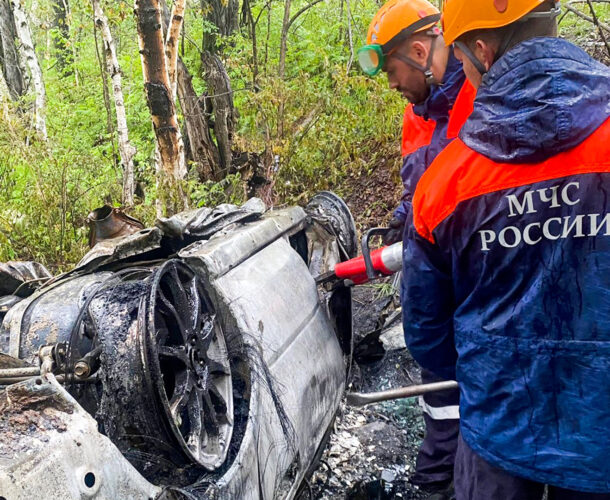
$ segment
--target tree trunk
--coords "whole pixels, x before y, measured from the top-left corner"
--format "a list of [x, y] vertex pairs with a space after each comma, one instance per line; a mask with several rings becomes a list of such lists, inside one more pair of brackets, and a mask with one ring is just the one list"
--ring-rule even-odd
[[6, 101], [8, 100], [12, 100], [12, 95], [11, 97], [10, 91], [5, 80], [4, 76], [0, 71], [0, 100], [4, 108]]
[[118, 143], [120, 157], [123, 170], [123, 204], [129, 206], [133, 205], [135, 187], [133, 158], [136, 152], [136, 148], [132, 146], [129, 140], [126, 114], [122, 89], [122, 77], [114, 43], [107, 19], [100, 5], [99, 0], [92, 0], [96, 27], [100, 30], [104, 44], [104, 52], [106, 59], [107, 70], [112, 80], [112, 84], [116, 114]]
[[[284, 11], [280, 42], [280, 48], [278, 72], [278, 75], [282, 81], [285, 75], [285, 63], [287, 47], [287, 40], [290, 18], [290, 14], [291, 0], [285, 0]], [[284, 109], [285, 105], [284, 100], [284, 95], [281, 94], [278, 107], [278, 137], [281, 139], [284, 133]]]
[[210, 126], [205, 106], [205, 96], [198, 97], [192, 85], [192, 77], [182, 60], [178, 58], [177, 67], [177, 91], [182, 111], [193, 162], [197, 165], [200, 180], [220, 180], [219, 171], [220, 157], [218, 149], [212, 139], [210, 132]]
[[233, 96], [229, 78], [227, 73], [220, 59], [214, 54], [208, 51], [204, 51], [201, 56], [202, 65], [204, 72], [204, 78], [207, 84], [208, 94], [214, 114], [214, 130], [219, 152], [221, 172], [221, 178], [232, 172], [232, 155], [231, 148], [234, 131], [234, 117]]
[[5, 82], [11, 99], [15, 101], [26, 93], [27, 87], [24, 77], [24, 74], [16, 47], [16, 40], [17, 38], [14, 20], [10, 5], [8, 0], [0, 0], [0, 65]]
[[[220, 170], [218, 174], [221, 178], [232, 172], [232, 155], [231, 148], [234, 131], [234, 115], [233, 96], [229, 78], [222, 62], [217, 55], [216, 35], [204, 35], [201, 58], [210, 106], [205, 106], [212, 109], [214, 114], [214, 131], [218, 148], [220, 163]], [[201, 0], [201, 6], [207, 13], [207, 20], [216, 26], [218, 34], [224, 37], [231, 35], [239, 26], [239, 0]]]
[[72, 53], [68, 46], [70, 36], [69, 29], [69, 9], [68, 0], [52, 0], [52, 5], [54, 16], [54, 26], [58, 32], [54, 38], [55, 49], [57, 58], [57, 67], [62, 76], [67, 76], [71, 74], [73, 70], [73, 60]]
[[242, 9], [244, 18], [248, 26], [252, 43], [252, 58], [253, 62], [252, 69], [253, 76], [252, 78], [255, 91], [257, 86], [258, 66], [258, 52], [256, 32], [256, 27], [258, 18], [256, 22], [253, 17], [251, 7], [250, 0], [244, 0]]
[[264, 68], [264, 72], [266, 76], [267, 73], [268, 58], [271, 24], [271, 18], [272, 0], [269, 0], [267, 11], [267, 27], [265, 47]]
[[216, 52], [216, 34], [225, 37], [229, 36], [238, 28], [239, 18], [239, 0], [201, 0], [201, 7], [203, 11], [207, 13], [206, 19], [219, 29], [217, 33], [205, 34], [203, 40], [203, 51]]
[[114, 122], [114, 116], [111, 109], [110, 98], [108, 88], [108, 81], [109, 77], [107, 73], [107, 68], [105, 58], [102, 60], [101, 52], [99, 47], [97, 26], [95, 20], [95, 12], [94, 10], [93, 29], [95, 51], [101, 78], [105, 111], [106, 111], [106, 127], [107, 133], [113, 135], [115, 131]]
[[169, 28], [165, 44], [165, 51], [167, 63], [167, 68], [169, 80], [174, 102], [176, 98], [177, 63], [179, 38], [183, 23], [185, 6], [186, 0], [175, 0], [171, 12]]
[[22, 7], [20, 0], [11, 0], [16, 31], [19, 40], [21, 45], [21, 50], [32, 79], [35, 95], [35, 109], [34, 109], [36, 129], [46, 141], [47, 138], [46, 121], [45, 117], [46, 105], [46, 93], [44, 85], [42, 72], [36, 55], [26, 14]]
[[[147, 101], [151, 114], [158, 147], [161, 168], [171, 185], [185, 178], [186, 174], [186, 167], [184, 159], [184, 147], [178, 124], [175, 106], [166, 65], [162, 25], [160, 4], [158, 0], [135, 0], [135, 8], [144, 81]], [[167, 207], [171, 210], [179, 200], [168, 200]], [[180, 194], [182, 204], [187, 203], [184, 194]]]
[[349, 74], [350, 69], [354, 59], [354, 53], [353, 38], [351, 20], [352, 22], [352, 15], [351, 11], [350, 0], [346, 0], [347, 20], [348, 36], [348, 40], [350, 52], [350, 57], [348, 62], [347, 67], [346, 73]]
[[280, 44], [279, 64], [278, 71], [278, 75], [282, 80], [285, 75], [285, 62], [287, 47], [287, 41], [288, 31], [290, 24], [290, 16], [291, 0], [285, 0], [284, 10], [284, 14], [281, 33]]

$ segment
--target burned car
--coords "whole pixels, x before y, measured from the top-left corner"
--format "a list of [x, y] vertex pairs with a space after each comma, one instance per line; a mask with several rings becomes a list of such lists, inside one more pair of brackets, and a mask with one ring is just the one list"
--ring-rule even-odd
[[248, 498], [295, 498], [316, 461], [328, 435], [344, 389], [351, 352], [351, 299], [349, 287], [316, 285], [316, 278], [357, 253], [354, 221], [342, 200], [328, 191], [316, 195], [307, 206], [268, 211], [260, 200], [252, 199], [240, 207], [228, 205], [185, 212], [128, 235], [98, 242], [72, 271], [53, 278], [42, 276], [44, 285], [10, 302], [0, 332], [0, 498], [11, 500], [39, 498], [161, 499]]

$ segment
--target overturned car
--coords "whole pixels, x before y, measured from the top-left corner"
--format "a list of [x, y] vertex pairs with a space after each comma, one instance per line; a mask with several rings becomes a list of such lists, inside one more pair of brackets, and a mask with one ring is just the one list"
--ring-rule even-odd
[[296, 207], [267, 211], [261, 201], [253, 198], [241, 207], [227, 205], [182, 213], [129, 235], [98, 242], [73, 271], [53, 278], [46, 275], [17, 284], [23, 298], [11, 292], [0, 334], [0, 499], [15, 500], [45, 497], [56, 499], [91, 498], [114, 499], [295, 498], [318, 458], [342, 396], [351, 353], [351, 295], [344, 286], [318, 287], [315, 279], [356, 254], [355, 222], [342, 200], [330, 192], [316, 194], [306, 208]]

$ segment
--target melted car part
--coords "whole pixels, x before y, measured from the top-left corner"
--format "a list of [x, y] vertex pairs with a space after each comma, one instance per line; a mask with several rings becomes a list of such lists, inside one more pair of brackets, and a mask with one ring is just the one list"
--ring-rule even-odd
[[357, 256], [358, 248], [357, 234], [354, 220], [349, 209], [343, 200], [333, 192], [327, 191], [321, 191], [312, 197], [306, 208], [308, 215], [321, 224], [332, 234], [338, 239], [343, 252], [342, 261]]
[[[25, 355], [37, 356], [36, 346], [68, 341], [67, 372], [76, 373], [78, 367], [91, 371], [86, 383], [77, 383], [75, 375], [65, 383], [80, 405], [96, 417], [99, 431], [109, 437], [122, 454], [148, 481], [169, 486], [163, 490], [167, 498], [182, 494], [183, 498], [292, 498], [307, 473], [334, 418], [345, 384], [346, 360], [329, 317], [327, 295], [317, 287], [305, 258], [303, 236], [296, 252], [290, 244], [298, 232], [307, 237], [307, 228], [318, 223], [299, 206], [266, 213], [255, 220], [231, 222], [226, 217], [209, 238], [188, 244], [190, 236], [171, 240], [184, 246], [177, 254], [181, 262], [167, 263], [163, 241], [169, 235], [155, 227], [156, 238], [139, 240], [141, 233], [128, 236], [79, 269], [11, 308], [2, 333], [11, 333], [6, 343], [0, 333], [0, 351], [9, 344]], [[184, 342], [186, 328], [173, 327], [171, 336], [163, 331], [170, 325], [197, 315], [179, 313], [181, 302], [196, 310], [187, 290], [198, 289], [197, 279], [204, 291], [200, 302], [224, 336], [230, 371], [233, 407], [231, 416], [229, 396], [215, 397], [208, 391], [216, 421], [221, 423], [225, 405], [227, 424], [233, 427], [224, 463], [211, 472], [192, 459], [190, 445], [197, 433], [188, 412], [171, 411], [185, 400], [194, 406], [197, 399], [182, 381], [191, 377], [204, 385], [215, 380], [201, 373], [193, 361], [201, 361], [202, 337], [190, 349]], [[335, 262], [342, 258], [335, 233], [322, 229], [316, 236], [331, 255], [321, 255], [320, 262]], [[222, 344], [217, 342], [217, 350], [209, 349], [202, 361], [217, 360]], [[51, 469], [43, 469], [44, 482], [62, 478]], [[212, 422], [206, 429], [208, 438], [220, 440]], [[80, 498], [80, 492], [65, 492], [52, 498]], [[111, 469], [114, 462], [101, 452], [98, 460]], [[227, 373], [218, 369], [217, 391]], [[174, 309], [163, 307], [160, 290]], [[26, 445], [20, 457], [29, 462]], [[152, 262], [147, 258], [154, 252], [160, 260]], [[149, 498], [145, 491], [131, 498]], [[143, 269], [128, 272], [136, 264]], [[205, 428], [205, 415], [199, 420]]]
[[2, 438], [0, 449], [0, 495], [8, 500], [30, 500], [34, 498], [44, 498], [57, 500], [94, 498], [98, 500], [139, 499], [160, 499], [161, 489], [147, 482], [122, 455], [109, 439], [98, 432], [97, 423], [51, 375], [46, 377], [38, 377], [10, 386], [0, 392], [0, 434]]
[[52, 277], [51, 273], [40, 263], [28, 261], [11, 261], [13, 262], [0, 263], [0, 296], [11, 295], [15, 295], [21, 297], [27, 297], [37, 288], [46, 281]]
[[177, 260], [169, 260], [143, 278], [127, 279], [99, 292], [89, 306], [89, 327], [94, 334], [94, 344], [101, 350], [99, 376], [102, 393], [95, 415], [107, 434], [146, 477], [159, 479], [165, 477], [182, 484], [188, 474], [181, 476], [180, 467], [197, 465], [211, 471], [221, 466], [227, 455], [233, 429], [233, 390], [228, 352], [223, 332], [215, 317], [215, 313], [199, 278], [189, 266]]

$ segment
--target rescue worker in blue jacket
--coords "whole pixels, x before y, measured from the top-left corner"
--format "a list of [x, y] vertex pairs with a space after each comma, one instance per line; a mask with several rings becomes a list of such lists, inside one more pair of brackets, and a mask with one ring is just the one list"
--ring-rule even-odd
[[416, 361], [442, 378], [456, 378], [460, 385], [460, 432], [454, 478], [457, 500], [540, 500], [547, 484], [549, 499], [610, 499], [610, 208], [610, 70], [567, 41], [555, 38], [558, 7], [544, 0], [446, 0], [443, 15], [444, 42], [453, 43], [470, 81], [478, 88], [473, 111], [455, 140], [438, 155], [419, 181], [413, 200], [412, 225], [408, 226], [403, 263], [403, 308], [406, 342]]
[[[474, 89], [466, 80], [460, 62], [454, 57], [452, 49], [445, 46], [437, 24], [441, 13], [426, 0], [390, 0], [377, 13], [371, 22], [367, 38], [367, 45], [358, 51], [360, 64], [366, 73], [373, 75], [382, 70], [387, 72], [390, 87], [400, 92], [411, 103], [406, 107], [403, 122], [402, 152], [404, 159], [401, 174], [404, 186], [403, 198], [390, 223], [392, 230], [383, 240], [386, 245], [402, 239], [405, 220], [410, 211], [412, 194], [421, 175], [436, 156], [456, 135], [472, 108]], [[429, 494], [428, 498], [441, 500], [451, 498], [453, 467], [459, 429], [458, 390], [427, 394], [420, 402], [424, 410], [426, 433], [417, 458], [416, 470], [411, 480]], [[426, 383], [440, 380], [431, 372], [422, 368], [422, 381]]]

